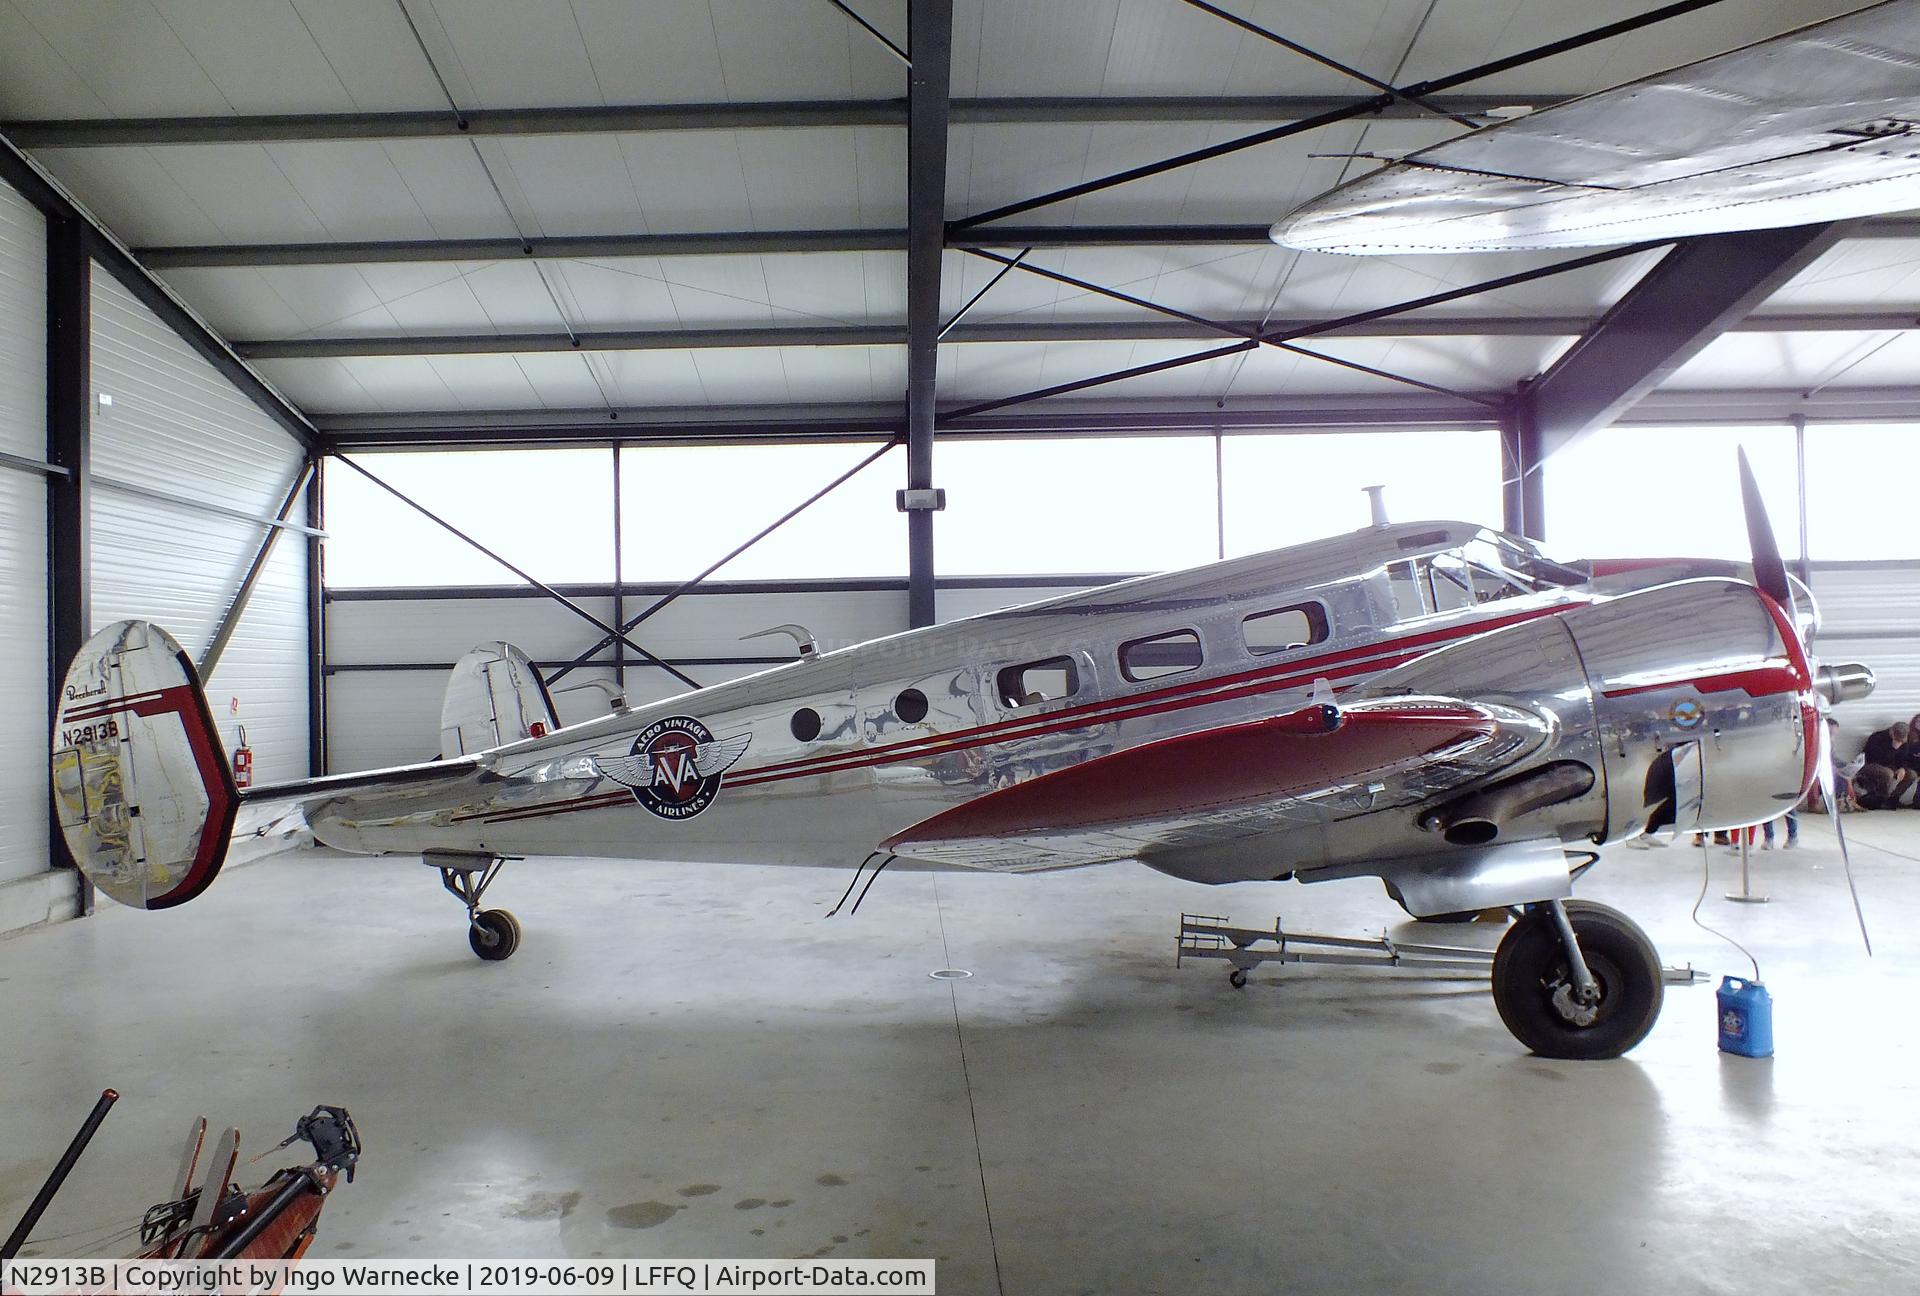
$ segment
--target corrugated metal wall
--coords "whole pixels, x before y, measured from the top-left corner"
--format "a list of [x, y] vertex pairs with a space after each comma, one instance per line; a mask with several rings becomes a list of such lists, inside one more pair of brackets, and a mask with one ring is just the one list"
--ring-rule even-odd
[[[299, 469], [304, 453], [285, 431], [110, 275], [96, 268], [93, 293], [92, 576], [93, 624], [139, 616], [165, 626], [198, 660], [230, 603], [266, 530], [258, 524], [123, 489], [125, 484], [272, 517]], [[225, 656], [207, 685], [223, 740], [232, 746], [236, 721], [247, 727], [258, 782], [307, 776], [306, 546], [299, 535], [283, 533]]]
[[1842, 754], [1855, 755], [1867, 734], [1895, 720], [1906, 720], [1920, 712], [1920, 561], [1813, 564], [1811, 584], [1822, 611], [1823, 627], [1814, 649], [1826, 661], [1859, 661], [1873, 668], [1878, 680], [1871, 698], [1841, 705], [1835, 712], [1841, 723], [1839, 745]]
[[[0, 883], [44, 872], [48, 866], [47, 692], [46, 485], [40, 474], [0, 464]], [[0, 182], [0, 450], [41, 462], [47, 456], [45, 219], [5, 184]]]

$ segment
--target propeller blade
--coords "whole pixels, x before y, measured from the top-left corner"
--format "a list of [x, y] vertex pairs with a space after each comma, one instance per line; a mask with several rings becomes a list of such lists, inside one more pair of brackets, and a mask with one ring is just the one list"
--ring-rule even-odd
[[1842, 857], [1844, 870], [1860, 930], [1868, 957], [1873, 955], [1871, 943], [1850, 864], [1850, 857], [1845, 838], [1841, 812], [1837, 799], [1837, 790], [1832, 758], [1830, 728], [1823, 722], [1819, 727], [1818, 775], [1825, 803], [1834, 828]]
[[1743, 504], [1757, 586], [1784, 608], [1792, 609], [1792, 598], [1784, 564], [1754, 475], [1744, 448], [1738, 450]]

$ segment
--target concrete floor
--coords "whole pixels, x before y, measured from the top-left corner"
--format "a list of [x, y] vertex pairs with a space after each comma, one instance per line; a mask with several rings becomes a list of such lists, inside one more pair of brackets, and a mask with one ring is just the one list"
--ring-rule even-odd
[[[560, 861], [511, 864], [490, 899], [519, 913], [528, 938], [511, 962], [482, 965], [467, 952], [458, 908], [418, 864], [306, 857], [236, 870], [188, 908], [154, 915], [120, 910], [0, 941], [0, 1224], [11, 1224], [101, 1087], [124, 1095], [42, 1233], [135, 1216], [160, 1195], [191, 1115], [243, 1128], [243, 1156], [275, 1142], [317, 1101], [349, 1106], [369, 1145], [359, 1179], [328, 1206], [315, 1256], [938, 1257], [940, 1292], [1665, 1292], [1788, 1293], [1920, 1290], [1919, 815], [1894, 811], [1847, 820], [1878, 957], [1863, 957], [1830, 835], [1810, 825], [1805, 849], [1754, 856], [1767, 907], [1723, 903], [1736, 866], [1717, 850], [1706, 919], [1752, 944], [1776, 1000], [1777, 1058], [1757, 1063], [1715, 1051], [1713, 987], [1672, 988], [1655, 1034], [1625, 1061], [1576, 1065], [1527, 1057], [1500, 1025], [1482, 983], [1335, 969], [1266, 969], [1235, 993], [1217, 963], [1173, 967], [1173, 933], [1182, 908], [1335, 933], [1406, 926], [1375, 883], [1201, 889], [1128, 865], [1033, 877], [885, 875], [858, 916], [823, 919], [846, 877], [817, 871]], [[1613, 851], [1579, 891], [1624, 907], [1650, 930], [1666, 959], [1721, 973], [1745, 968], [1737, 954], [1689, 924], [1700, 851]], [[1490, 944], [1495, 930], [1424, 928]], [[930, 980], [945, 965], [972, 970], [969, 981]]]

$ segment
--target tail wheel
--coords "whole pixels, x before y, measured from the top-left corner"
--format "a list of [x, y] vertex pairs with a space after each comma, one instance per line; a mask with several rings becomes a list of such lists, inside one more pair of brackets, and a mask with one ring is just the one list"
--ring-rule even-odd
[[1647, 935], [1623, 913], [1592, 902], [1568, 900], [1564, 906], [1582, 954], [1599, 989], [1598, 1002], [1582, 1004], [1575, 993], [1566, 951], [1550, 912], [1540, 906], [1528, 911], [1506, 934], [1497, 949], [1492, 968], [1492, 992], [1503, 1023], [1521, 1043], [1540, 1056], [1579, 1060], [1618, 1058], [1639, 1043], [1651, 1029], [1663, 1004], [1664, 986], [1658, 955]]
[[483, 960], [500, 961], [509, 958], [516, 950], [521, 938], [521, 928], [515, 916], [503, 909], [483, 910], [474, 915], [469, 930], [470, 945], [474, 953]]

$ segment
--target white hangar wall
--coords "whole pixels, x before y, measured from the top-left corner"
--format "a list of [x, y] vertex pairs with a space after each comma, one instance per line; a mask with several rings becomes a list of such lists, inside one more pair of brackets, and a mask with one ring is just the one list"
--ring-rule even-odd
[[[305, 451], [273, 419], [111, 275], [97, 266], [93, 275], [91, 576], [93, 625], [135, 616], [166, 627], [197, 662], [206, 651], [266, 532], [264, 525], [232, 514], [271, 519], [304, 466]], [[303, 535], [282, 531], [232, 638], [206, 686], [220, 736], [229, 750], [235, 745], [236, 725], [245, 725], [258, 783], [305, 777], [308, 771], [307, 548]], [[296, 505], [292, 518], [304, 521], [304, 507]]]
[[[165, 624], [196, 658], [203, 654], [305, 459], [304, 449], [259, 405], [116, 277], [114, 270], [96, 262], [91, 276], [87, 571], [91, 626], [135, 615]], [[77, 875], [50, 866], [48, 849], [49, 493], [48, 219], [42, 204], [60, 205], [58, 194], [0, 182], [0, 933], [79, 912]], [[224, 740], [232, 742], [234, 719], [247, 724], [258, 779], [299, 778], [308, 773], [307, 543], [302, 535], [284, 531], [208, 687]]]
[[1824, 621], [1815, 645], [1817, 656], [1826, 661], [1857, 661], [1868, 665], [1876, 672], [1876, 689], [1871, 697], [1837, 706], [1835, 716], [1840, 721], [1839, 750], [1849, 756], [1857, 753], [1868, 734], [1896, 720], [1906, 720], [1920, 712], [1920, 561], [1885, 561], [1814, 563], [1811, 583]]
[[[49, 795], [46, 767], [48, 706], [47, 487], [41, 473], [0, 460], [0, 931], [49, 918], [58, 903], [72, 904], [72, 878], [48, 874]], [[39, 211], [7, 185], [0, 182], [0, 452], [37, 462], [46, 460], [46, 221]]]

